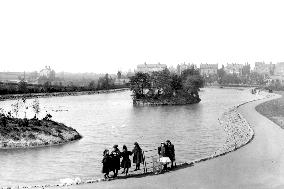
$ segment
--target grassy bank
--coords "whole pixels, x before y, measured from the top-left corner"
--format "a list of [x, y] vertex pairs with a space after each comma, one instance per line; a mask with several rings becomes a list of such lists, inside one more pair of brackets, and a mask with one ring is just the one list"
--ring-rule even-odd
[[37, 147], [41, 146], [54, 145], [66, 143], [71, 141], [76, 140], [81, 138], [81, 136], [76, 130], [61, 123], [46, 119], [38, 120], [40, 119], [24, 119], [7, 117], [4, 115], [0, 115], [0, 148], [4, 149], [19, 148]]
[[284, 92], [282, 91], [280, 91], [275, 93], [282, 95], [282, 97], [278, 99], [273, 100], [266, 102], [265, 102], [257, 106], [256, 109], [259, 113], [263, 115], [278, 125], [283, 129], [284, 129]]

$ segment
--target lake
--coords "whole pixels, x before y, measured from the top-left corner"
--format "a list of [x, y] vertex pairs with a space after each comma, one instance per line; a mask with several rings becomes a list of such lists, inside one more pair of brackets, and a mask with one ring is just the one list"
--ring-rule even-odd
[[[141, 107], [133, 107], [132, 100], [129, 91], [106, 94], [44, 98], [39, 99], [41, 110], [40, 118], [47, 112], [51, 114], [54, 120], [61, 122], [76, 129], [84, 137], [80, 140], [64, 145], [48, 147], [28, 149], [0, 150], [0, 186], [13, 185], [29, 185], [51, 183], [59, 183], [59, 179], [79, 177], [83, 179], [96, 177], [101, 178], [101, 163], [103, 151], [106, 148], [111, 149], [114, 144], [118, 144], [120, 149], [124, 143], [131, 151], [136, 140], [144, 151], [157, 148], [161, 142], [170, 139], [175, 146], [176, 152], [176, 158], [178, 162], [189, 161], [210, 155], [224, 144], [226, 139], [226, 135], [221, 127], [218, 123], [218, 117], [229, 108], [252, 97], [248, 90], [205, 88], [200, 92], [201, 102], [193, 105], [177, 106]], [[8, 110], [15, 101], [1, 101], [0, 107]], [[145, 153], [146, 157], [157, 153], [156, 150], [151, 153]], [[28, 110], [27, 115], [29, 118], [33, 116], [32, 112]], [[33, 100], [27, 100], [28, 105]], [[21, 112], [21, 117], [23, 117], [23, 112]]]

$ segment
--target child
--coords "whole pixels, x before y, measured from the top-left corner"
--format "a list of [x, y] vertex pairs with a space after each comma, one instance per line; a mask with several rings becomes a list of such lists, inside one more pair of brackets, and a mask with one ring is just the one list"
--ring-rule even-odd
[[102, 162], [103, 164], [102, 173], [105, 173], [104, 176], [105, 179], [108, 179], [109, 178], [110, 164], [110, 159], [109, 150], [107, 149], [105, 149], [103, 153], [103, 158]]
[[131, 166], [131, 162], [129, 156], [133, 153], [129, 151], [128, 151], [126, 146], [124, 144], [123, 146], [123, 150], [121, 154], [122, 157], [121, 166], [124, 170], [123, 169], [122, 175], [124, 172], [127, 176], [128, 172], [128, 171]]

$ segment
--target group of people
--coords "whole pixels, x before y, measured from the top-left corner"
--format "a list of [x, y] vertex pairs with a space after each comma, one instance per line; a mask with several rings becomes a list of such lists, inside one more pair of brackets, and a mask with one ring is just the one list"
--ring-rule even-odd
[[[122, 174], [128, 174], [128, 171], [131, 166], [131, 161], [129, 156], [133, 155], [133, 161], [136, 165], [136, 167], [134, 171], [140, 170], [140, 164], [144, 162], [143, 154], [142, 150], [137, 142], [134, 142], [134, 147], [132, 151], [128, 151], [126, 145], [123, 145], [123, 148], [121, 152], [118, 148], [118, 144], [113, 146], [113, 149], [110, 154], [108, 149], [105, 149], [103, 153], [103, 161], [102, 159], [103, 166], [102, 171], [104, 174], [104, 178], [109, 178], [109, 172], [113, 171], [114, 175], [113, 177], [116, 177], [120, 168], [124, 168]], [[120, 161], [121, 157], [123, 159]]]
[[160, 171], [167, 171], [168, 167], [167, 166], [170, 162], [171, 164], [171, 168], [175, 167], [174, 166], [175, 158], [175, 150], [174, 146], [169, 139], [168, 141], [167, 139], [166, 143], [162, 142], [160, 147], [158, 147], [159, 161], [162, 165], [163, 163], [163, 169]]
[[[130, 166], [131, 168], [131, 163], [130, 156], [133, 155], [133, 161], [136, 165], [136, 167], [134, 171], [140, 170], [140, 163], [144, 163], [144, 159], [143, 152], [141, 148], [137, 142], [134, 142], [134, 147], [132, 151], [128, 151], [126, 145], [123, 145], [122, 151], [118, 150], [118, 145], [113, 145], [113, 149], [110, 154], [108, 149], [105, 149], [103, 153], [103, 158], [102, 162], [103, 164], [102, 173], [104, 173], [104, 177], [107, 179], [109, 178], [109, 174], [112, 170], [114, 174], [113, 178], [114, 177], [117, 177], [119, 171], [121, 167], [123, 170], [121, 174], [126, 174], [127, 176]], [[160, 171], [167, 171], [168, 167], [167, 166], [170, 162], [171, 164], [171, 168], [173, 168], [175, 160], [175, 150], [174, 146], [169, 139], [165, 142], [161, 142], [161, 146], [158, 147], [159, 163], [163, 164], [163, 169]], [[120, 161], [121, 157], [123, 159]]]

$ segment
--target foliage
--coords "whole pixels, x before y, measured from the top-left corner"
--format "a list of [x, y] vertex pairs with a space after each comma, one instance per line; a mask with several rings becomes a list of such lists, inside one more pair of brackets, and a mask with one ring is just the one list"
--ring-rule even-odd
[[89, 88], [92, 90], [95, 89], [96, 86], [95, 81], [91, 81], [89, 84]]
[[18, 85], [18, 91], [21, 93], [26, 93], [28, 91], [27, 88], [27, 83], [23, 80], [21, 80]]
[[110, 74], [105, 74], [105, 75], [104, 77], [100, 77], [98, 81], [98, 89], [103, 90], [103, 89], [107, 90], [114, 87], [114, 83], [113, 79], [108, 75]]
[[195, 97], [199, 99], [198, 94], [199, 88], [203, 87], [204, 83], [203, 79], [200, 75], [199, 71], [193, 68], [189, 68], [191, 69], [184, 70], [180, 76], [174, 73], [170, 73], [170, 71], [166, 69], [162, 71], [152, 72], [151, 75], [147, 73], [143, 73], [139, 72], [130, 78], [130, 89], [132, 90], [134, 99], [146, 99], [144, 98], [153, 99], [173, 99], [174, 96], [178, 94], [181, 98], [182, 95]]
[[171, 79], [171, 86], [173, 91], [176, 92], [180, 90], [182, 90], [182, 81], [181, 77], [176, 74], [172, 74]]
[[223, 82], [224, 78], [224, 77], [226, 74], [225, 70], [224, 69], [224, 65], [222, 65], [222, 68], [217, 70], [218, 83], [222, 84], [221, 83]]
[[21, 127], [28, 127], [29, 123], [29, 120], [26, 118], [22, 119], [18, 119], [18, 125]]
[[101, 79], [100, 77], [100, 85], [98, 85], [98, 81], [94, 81], [91, 86], [91, 88], [89, 83], [84, 86], [79, 86], [71, 83], [71, 82], [67, 85], [63, 86], [62, 82], [58, 82], [57, 84], [54, 84], [49, 81], [42, 82], [42, 84], [33, 84], [21, 83], [23, 84], [17, 83], [6, 83], [0, 82], [0, 93], [1, 95], [10, 94], [15, 94], [36, 93], [43, 93], [64, 92], [71, 92], [84, 91], [88, 91], [92, 90], [93, 91], [98, 90], [115, 89], [120, 88], [124, 88], [127, 86], [118, 86], [114, 85], [114, 81], [113, 79], [109, 77], [108, 82], [108, 84], [102, 84], [105, 79], [104, 78], [106, 77], [102, 77]]
[[24, 96], [21, 100], [22, 100], [24, 108], [24, 114], [25, 116], [24, 117], [26, 118], [26, 110], [30, 107], [27, 106], [26, 101], [27, 100]]
[[144, 90], [146, 89], [150, 89], [151, 85], [150, 75], [146, 73], [143, 73], [139, 72], [130, 78], [130, 90], [132, 90], [135, 97], [135, 98], [139, 98], [144, 96]]
[[40, 112], [40, 107], [39, 100], [36, 98], [35, 98], [32, 104], [32, 108], [35, 114], [35, 117], [37, 117]]
[[52, 115], [48, 113], [49, 114], [45, 114], [47, 115], [42, 119], [45, 120], [49, 120], [47, 121], [51, 120], [52, 116]]
[[11, 104], [13, 113], [15, 114], [15, 117], [18, 117], [19, 110], [22, 105], [20, 100], [18, 100], [13, 104]]
[[169, 70], [165, 69], [163, 71], [157, 72], [153, 72], [150, 78], [152, 86], [151, 87], [152, 90], [157, 90], [157, 94], [160, 95], [160, 94], [167, 95], [172, 94], [172, 78], [170, 74]]
[[184, 70], [181, 75], [183, 90], [190, 93], [196, 93], [200, 88], [204, 86], [204, 81], [200, 74], [198, 70], [192, 68], [190, 69]]
[[5, 127], [6, 127], [7, 123], [7, 118], [4, 114], [0, 114], [0, 126]]

